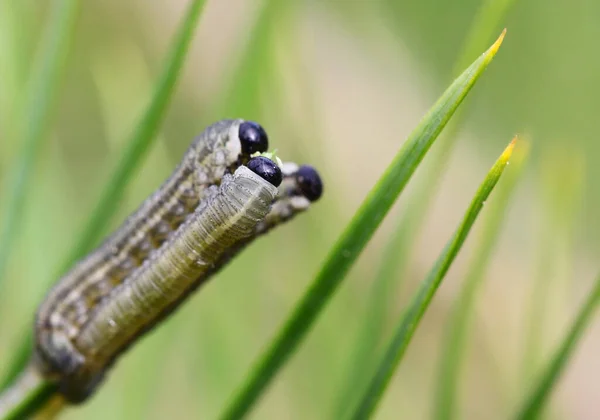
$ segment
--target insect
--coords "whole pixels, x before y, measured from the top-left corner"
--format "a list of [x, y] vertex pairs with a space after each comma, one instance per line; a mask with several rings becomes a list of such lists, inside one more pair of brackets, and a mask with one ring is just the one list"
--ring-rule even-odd
[[322, 184], [318, 173], [311, 167], [287, 163], [280, 166], [265, 156], [252, 156], [268, 150], [268, 139], [264, 130], [256, 123], [240, 120], [226, 120], [211, 125], [194, 141], [169, 179], [134, 212], [112, 236], [59, 280], [40, 306], [36, 316], [34, 368], [47, 379], [56, 383], [61, 394], [71, 403], [78, 403], [88, 398], [102, 381], [106, 372], [123, 352], [176, 308], [192, 292], [254, 239], [309, 207], [322, 194]]

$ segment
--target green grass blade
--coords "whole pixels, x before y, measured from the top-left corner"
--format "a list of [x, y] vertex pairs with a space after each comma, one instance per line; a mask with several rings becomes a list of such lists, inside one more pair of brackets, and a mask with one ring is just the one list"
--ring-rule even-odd
[[[541, 223], [537, 248], [536, 269], [528, 302], [526, 324], [521, 369], [522, 380], [528, 384], [536, 375], [546, 347], [549, 330], [553, 324], [552, 315], [561, 311], [563, 302], [554, 301], [554, 295], [563, 296], [563, 288], [569, 287], [565, 284], [575, 253], [573, 241], [583, 195], [584, 157], [576, 148], [571, 147], [566, 150], [559, 148], [554, 150], [542, 159], [540, 167], [540, 187], [542, 202]], [[558, 308], [551, 304], [556, 303]]]
[[[0, 90], [2, 94], [0, 98], [0, 132], [3, 137], [3, 147], [16, 136], [15, 129], [13, 122], [19, 120], [23, 106], [20, 98], [26, 84], [27, 76], [28, 59], [25, 52], [30, 41], [31, 35], [23, 36], [31, 33], [31, 22], [23, 17], [24, 4], [15, 2], [0, 2]], [[7, 156], [0, 156], [0, 165], [5, 166], [8, 161]], [[6, 153], [7, 149], [0, 148], [0, 152]]]
[[456, 62], [454, 68], [454, 74], [458, 74], [469, 62], [472, 56], [484, 47], [481, 43], [491, 38], [511, 8], [516, 2], [516, 0], [483, 0], [481, 5], [466, 36], [460, 57]]
[[4, 279], [10, 252], [20, 228], [23, 211], [30, 186], [30, 181], [36, 160], [42, 145], [45, 131], [58, 89], [74, 32], [79, 2], [75, 0], [60, 0], [51, 9], [51, 14], [47, 28], [42, 37], [39, 60], [28, 83], [26, 97], [25, 110], [22, 115], [19, 134], [22, 149], [14, 166], [14, 172], [7, 176], [7, 203], [0, 221], [0, 285]]
[[514, 139], [493, 166], [476, 193], [459, 227], [445, 247], [426, 278], [421, 285], [401, 318], [393, 338], [385, 353], [356, 410], [351, 418], [356, 419], [368, 419], [375, 409], [405, 352], [420, 321], [441, 282], [461, 248], [480, 211], [502, 174], [512, 153], [514, 146]]
[[[441, 142], [440, 147], [432, 153], [432, 157], [423, 183], [419, 185], [414, 198], [408, 206], [390, 246], [409, 250], [422, 226], [436, 188], [458, 138], [457, 134], [460, 126], [462, 112], [458, 112], [457, 118], [453, 119], [445, 133], [445, 141]], [[500, 1], [487, 1], [481, 8], [468, 34], [460, 57], [455, 64], [453, 74], [458, 74], [468, 63], [470, 58], [483, 48], [481, 44], [491, 37], [496, 26], [504, 17], [516, 0], [502, 0]], [[401, 271], [409, 258], [408, 251], [401, 254], [396, 254], [392, 261], [384, 260], [390, 266], [382, 271], [397, 273]]]
[[250, 409], [276, 374], [299, 344], [351, 267], [411, 177], [413, 173], [439, 134], [483, 71], [495, 55], [503, 40], [504, 32], [493, 46], [483, 54], [462, 74], [451, 85], [419, 124], [406, 141], [390, 165], [369, 194], [334, 246], [313, 283], [300, 301], [287, 321], [223, 414], [223, 419], [238, 419], [243, 417]]
[[456, 301], [446, 329], [446, 336], [441, 353], [441, 360], [437, 382], [437, 390], [435, 398], [433, 418], [440, 420], [449, 420], [456, 417], [457, 393], [459, 386], [459, 375], [466, 351], [467, 334], [474, 307], [476, 294], [482, 284], [485, 277], [485, 270], [488, 265], [498, 238], [505, 214], [510, 198], [521, 175], [528, 156], [528, 144], [521, 141], [516, 149], [511, 162], [511, 169], [499, 186], [492, 203], [488, 208], [483, 221], [481, 235], [475, 249], [475, 253], [465, 277], [465, 282]]
[[[462, 112], [455, 116], [444, 134], [446, 141], [442, 142], [437, 150], [432, 153], [431, 161], [426, 172], [427, 176], [423, 183], [418, 185], [418, 189], [414, 198], [408, 207], [404, 216], [399, 224], [398, 230], [390, 246], [408, 249], [415, 239], [423, 223], [432, 198], [452, 151], [458, 137]], [[458, 74], [469, 62], [470, 58], [484, 47], [482, 43], [491, 38], [496, 27], [506, 15], [516, 0], [502, 0], [498, 1], [485, 1], [473, 22], [463, 45], [462, 52], [453, 69], [453, 74]], [[383, 271], [395, 273], [400, 272], [408, 259], [408, 253], [402, 253], [401, 258], [397, 258], [398, 254], [392, 259], [397, 262]]]
[[[86, 225], [72, 250], [59, 270], [63, 272], [77, 259], [87, 252], [96, 242], [105, 229], [116, 210], [126, 186], [141, 163], [153, 141], [159, 124], [165, 112], [173, 92], [196, 28], [205, 0], [197, 0], [190, 3], [167, 58], [165, 60], [165, 65], [149, 105], [133, 132], [123, 152], [122, 157], [107, 183], [95, 208]], [[22, 370], [29, 357], [31, 338], [31, 331], [20, 346], [21, 351], [15, 354], [5, 378], [0, 382], [4, 387], [14, 380], [16, 374]]]
[[19, 345], [10, 359], [6, 371], [4, 372], [0, 381], [0, 391], [3, 391], [10, 386], [24, 368], [29, 360], [32, 348], [33, 348], [33, 336], [32, 331], [27, 331], [23, 340]]
[[596, 311], [600, 303], [600, 276], [597, 276], [595, 283], [594, 288], [585, 301], [569, 330], [552, 359], [544, 369], [531, 392], [525, 400], [515, 418], [521, 420], [528, 420], [540, 418], [544, 405], [550, 396], [552, 389], [559, 379], [565, 367], [585, 330], [591, 322]]
[[45, 380], [41, 376], [36, 370], [29, 368], [23, 372], [17, 381], [16, 386], [0, 397], [0, 420], [16, 420], [32, 418], [37, 410], [41, 409], [55, 391], [55, 385]]
[[276, 0], [265, 0], [256, 19], [253, 30], [249, 35], [243, 53], [236, 65], [236, 69], [224, 91], [219, 102], [214, 108], [219, 114], [225, 110], [227, 114], [234, 116], [244, 115], [244, 119], [256, 119], [260, 115], [261, 91], [265, 84], [265, 74], [268, 69], [268, 63], [273, 63], [273, 37], [274, 29], [278, 21], [287, 11], [293, 3], [283, 2]]
[[[410, 198], [409, 205], [405, 208], [397, 225], [384, 249], [382, 261], [370, 291], [364, 323], [360, 328], [348, 365], [349, 377], [344, 377], [340, 386], [341, 392], [334, 408], [335, 417], [340, 417], [348, 407], [347, 401], [353, 400], [359, 390], [354, 385], [365, 381], [372, 365], [376, 347], [381, 339], [383, 320], [387, 314], [391, 303], [389, 297], [395, 295], [401, 283], [397, 278], [405, 269], [410, 258], [412, 245], [422, 228], [437, 187], [458, 138], [457, 134], [465, 109], [461, 109], [453, 118], [444, 132], [444, 136], [437, 149], [432, 152], [424, 174], [425, 179], [415, 187], [415, 195]], [[484, 1], [465, 38], [460, 55], [453, 67], [453, 74], [457, 74], [469, 64], [469, 60], [484, 48], [499, 24], [516, 0]]]
[[166, 112], [167, 107], [171, 99], [193, 37], [205, 0], [195, 0], [190, 3], [176, 35], [172, 46], [165, 61], [165, 65], [148, 106], [129, 139], [117, 165], [105, 187], [95, 208], [87, 222], [71, 253], [66, 259], [63, 269], [68, 268], [72, 263], [90, 250], [96, 243], [106, 228], [111, 218], [115, 213], [127, 185], [147, 154], [152, 144], [159, 126]]

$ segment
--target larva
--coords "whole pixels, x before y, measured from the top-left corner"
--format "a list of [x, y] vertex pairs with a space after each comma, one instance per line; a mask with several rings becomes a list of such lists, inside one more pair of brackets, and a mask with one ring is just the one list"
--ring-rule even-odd
[[[89, 312], [88, 307], [99, 304], [115, 286], [119, 284], [147, 259], [151, 251], [160, 247], [198, 205], [209, 186], [218, 184], [226, 172], [235, 170], [243, 161], [247, 161], [252, 153], [267, 151], [268, 139], [262, 128], [254, 123], [237, 120], [224, 120], [211, 125], [200, 134], [188, 149], [181, 163], [167, 181], [132, 214], [115, 233], [98, 248], [66, 274], [50, 292], [38, 310], [37, 323], [39, 328], [44, 321], [48, 322], [49, 314], [59, 312], [72, 314], [71, 323], [82, 323]], [[60, 328], [63, 326], [50, 323], [50, 328]]]
[[[40, 306], [36, 319], [36, 354], [33, 366], [47, 378], [57, 383], [61, 393], [72, 403], [82, 401], [92, 393], [108, 368], [127, 347], [177, 307], [182, 300], [254, 238], [306, 208], [321, 194], [321, 182], [314, 168], [284, 164], [284, 179], [278, 192], [276, 187], [281, 181], [280, 169], [271, 161], [263, 157], [249, 159], [252, 153], [265, 151], [268, 146], [266, 134], [258, 124], [237, 120], [218, 122], [208, 128], [190, 147], [183, 160], [173, 174], [107, 241], [60, 280]], [[302, 169], [308, 176], [301, 177]]]

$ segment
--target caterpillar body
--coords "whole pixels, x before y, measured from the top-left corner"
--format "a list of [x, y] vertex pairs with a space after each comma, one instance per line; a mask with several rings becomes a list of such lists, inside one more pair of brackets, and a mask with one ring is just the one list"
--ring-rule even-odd
[[32, 367], [46, 379], [56, 383], [58, 391], [71, 403], [78, 403], [89, 397], [101, 382], [106, 372], [125, 350], [176, 308], [192, 292], [255, 238], [306, 209], [321, 195], [322, 188], [319, 176], [313, 168], [289, 163], [279, 166], [264, 156], [250, 156], [267, 150], [268, 144], [266, 133], [258, 124], [241, 120], [227, 120], [211, 125], [195, 140], [170, 178], [127, 219], [121, 228], [61, 279], [38, 308], [35, 325], [35, 351]]

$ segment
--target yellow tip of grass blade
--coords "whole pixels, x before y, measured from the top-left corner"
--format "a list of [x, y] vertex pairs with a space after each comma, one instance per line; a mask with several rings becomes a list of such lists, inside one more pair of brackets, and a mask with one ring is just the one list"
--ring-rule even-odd
[[353, 420], [365, 420], [371, 417], [382, 397], [390, 381], [402, 359], [422, 318], [429, 306], [437, 290], [468, 236], [484, 205], [500, 178], [515, 148], [517, 137], [514, 137], [487, 174], [474, 196], [458, 228], [443, 249], [429, 273], [421, 283], [397, 324], [395, 332], [379, 365], [375, 370], [370, 381], [351, 418]]
[[508, 163], [513, 154], [513, 152], [517, 143], [518, 137], [518, 135], [515, 135], [509, 144], [505, 149], [499, 158], [499, 161], [504, 161]]
[[506, 27], [494, 43], [484, 54], [485, 55], [489, 57], [490, 59], [494, 57], [497, 52], [502, 44], [507, 31]]
[[[401, 193], [426, 154], [475, 83], [482, 74], [497, 52], [501, 44], [504, 34], [482, 55], [460, 74], [438, 99], [404, 142], [397, 154], [367, 195], [353, 217], [334, 244], [312, 283], [301, 298], [273, 340], [235, 394], [219, 419], [236, 420], [245, 417], [281, 368], [287, 361], [306, 336], [322, 311]], [[500, 166], [493, 175], [500, 175], [505, 165]], [[490, 183], [490, 192], [497, 179]], [[476, 214], [479, 209], [474, 209], [471, 213]]]

